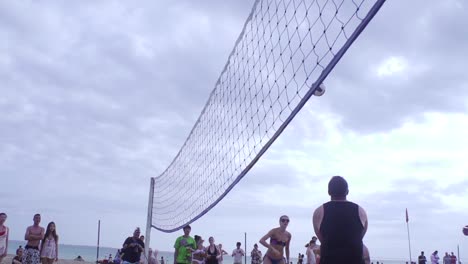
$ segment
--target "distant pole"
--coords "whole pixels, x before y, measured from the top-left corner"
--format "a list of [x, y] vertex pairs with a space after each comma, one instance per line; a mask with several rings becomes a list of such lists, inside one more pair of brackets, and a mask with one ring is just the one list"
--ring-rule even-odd
[[458, 263], [461, 263], [460, 255], [459, 246], [457, 243], [457, 251], [458, 259]]
[[97, 244], [97, 248], [96, 263], [98, 263], [99, 257], [100, 237], [100, 220], [98, 220], [98, 229]]
[[411, 249], [410, 238], [409, 223], [408, 211], [406, 208], [406, 215], [407, 231], [408, 236], [409, 252], [410, 264], [412, 263]]
[[154, 186], [155, 182], [153, 177], [152, 179], [151, 177], [150, 182], [149, 198], [148, 205], [147, 220], [145, 242], [144, 254], [146, 258], [147, 262], [149, 260], [151, 256], [149, 256], [150, 240], [151, 233], [153, 208], [154, 190]]
[[244, 236], [244, 252], [245, 254], [244, 253], [245, 264], [247, 264], [247, 234], [245, 231]]

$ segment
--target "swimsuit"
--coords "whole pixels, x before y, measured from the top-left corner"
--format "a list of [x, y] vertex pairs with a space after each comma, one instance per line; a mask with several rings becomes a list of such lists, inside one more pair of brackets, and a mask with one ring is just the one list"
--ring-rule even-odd
[[206, 252], [208, 256], [207, 257], [206, 263], [209, 264], [218, 264], [218, 258], [217, 260], [218, 251], [216, 245], [214, 248], [214, 252], [211, 252], [210, 248], [212, 247], [210, 246], [209, 245]]
[[50, 238], [46, 238], [42, 246], [42, 250], [41, 257], [44, 258], [53, 259], [57, 258], [57, 254], [56, 243], [54, 238], [48, 239]]
[[270, 244], [273, 245], [275, 245], [286, 246], [286, 242], [284, 241], [280, 241], [274, 238], [271, 238], [270, 240]]
[[200, 259], [202, 260], [196, 259], [195, 258], [196, 255], [205, 253], [204, 250], [200, 249], [199, 249], [195, 251], [194, 251], [192, 255], [192, 262], [195, 262], [199, 264], [204, 264], [205, 262], [203, 257]]
[[25, 248], [23, 255], [22, 262], [24, 264], [40, 264], [40, 252], [38, 247], [36, 246], [34, 246], [26, 245]]
[[6, 253], [6, 241], [8, 234], [8, 229], [5, 225], [5, 230], [2, 232], [0, 232], [0, 255]]
[[280, 264], [281, 262], [281, 261], [285, 260], [285, 258], [275, 259], [267, 255], [266, 254], [264, 258], [267, 257], [271, 262], [271, 264]]
[[[271, 238], [270, 240], [270, 244], [273, 245], [286, 246], [287, 243], [285, 241], [281, 241], [274, 238]], [[284, 257], [277, 259], [271, 257], [266, 254], [265, 257], [268, 257], [272, 264], [279, 264], [282, 260], [286, 260], [285, 259]]]

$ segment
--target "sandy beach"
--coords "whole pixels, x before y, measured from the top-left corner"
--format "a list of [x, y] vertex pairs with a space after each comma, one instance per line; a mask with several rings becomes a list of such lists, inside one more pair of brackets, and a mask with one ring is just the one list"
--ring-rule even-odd
[[[64, 259], [60, 259], [55, 263], [62, 264], [90, 264], [95, 262], [82, 261], [79, 261]], [[14, 257], [14, 255], [8, 254], [10, 255], [6, 255], [8, 256], [4, 258], [0, 264], [11, 264]]]

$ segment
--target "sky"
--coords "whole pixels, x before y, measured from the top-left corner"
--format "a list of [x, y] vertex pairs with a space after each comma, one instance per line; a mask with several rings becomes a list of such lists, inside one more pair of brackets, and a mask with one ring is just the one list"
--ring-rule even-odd
[[[101, 245], [119, 247], [136, 226], [145, 229], [150, 178], [162, 173], [180, 149], [207, 101], [251, 9], [254, 1], [238, 0], [172, 1], [161, 0], [130, 2], [103, 1], [47, 2], [25, 1], [0, 1], [0, 210], [7, 213], [11, 239], [21, 240], [35, 213], [42, 213], [42, 225], [54, 220], [62, 244], [96, 245], [97, 220], [101, 220]], [[395, 0], [387, 2], [326, 80], [327, 91], [323, 97], [311, 99], [279, 138], [256, 165], [217, 206], [192, 225], [192, 235], [213, 236], [229, 250], [247, 234], [248, 249], [272, 228], [278, 226], [279, 215], [287, 214], [291, 220], [288, 229], [292, 234], [291, 255], [296, 256], [313, 234], [312, 211], [329, 199], [326, 188], [331, 175], [342, 175], [347, 179], [350, 191], [348, 199], [359, 204], [368, 212], [369, 228], [364, 240], [374, 258], [408, 258], [408, 240], [404, 209], [408, 208], [413, 259], [421, 251], [455, 252], [458, 244], [462, 258], [468, 255], [468, 239], [461, 232], [463, 226], [468, 224], [468, 166], [465, 159], [468, 155], [468, 82], [466, 57], [468, 44], [468, 4], [464, 1]], [[181, 231], [168, 234], [153, 230], [151, 234], [151, 247], [169, 252]]]

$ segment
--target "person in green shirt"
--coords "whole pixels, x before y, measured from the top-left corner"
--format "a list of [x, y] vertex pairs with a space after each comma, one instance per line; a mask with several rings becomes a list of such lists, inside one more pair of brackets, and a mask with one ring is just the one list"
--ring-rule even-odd
[[191, 227], [188, 225], [183, 228], [184, 234], [183, 236], [178, 237], [174, 245], [175, 250], [174, 257], [174, 264], [191, 264], [191, 254], [196, 248], [196, 243], [194, 239], [190, 236]]

